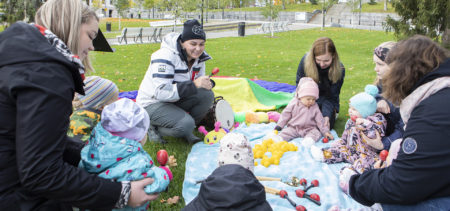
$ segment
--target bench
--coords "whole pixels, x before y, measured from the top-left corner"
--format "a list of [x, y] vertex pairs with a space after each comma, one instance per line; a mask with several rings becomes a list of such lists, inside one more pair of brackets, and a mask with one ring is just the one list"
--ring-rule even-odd
[[151, 42], [152, 39], [156, 39], [155, 38], [158, 28], [152, 27], [143, 27], [142, 30], [140, 38], [139, 36], [141, 43], [143, 43], [142, 37], [147, 37], [149, 42]]
[[141, 35], [142, 28], [138, 27], [131, 27], [129, 28], [125, 28], [122, 30], [122, 34], [117, 36], [118, 40], [119, 44], [120, 43], [123, 41], [125, 41], [125, 44], [127, 44], [127, 38], [133, 38], [133, 40], [136, 44], [138, 38], [142, 36]]

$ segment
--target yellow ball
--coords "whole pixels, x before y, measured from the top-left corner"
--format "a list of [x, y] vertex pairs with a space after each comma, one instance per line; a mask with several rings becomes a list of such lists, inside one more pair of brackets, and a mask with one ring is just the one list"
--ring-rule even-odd
[[258, 162], [256, 160], [254, 163], [254, 166], [258, 166]]

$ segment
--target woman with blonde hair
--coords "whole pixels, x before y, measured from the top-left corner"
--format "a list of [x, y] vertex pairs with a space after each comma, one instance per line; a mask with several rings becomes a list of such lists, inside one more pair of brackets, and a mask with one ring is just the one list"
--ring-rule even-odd
[[[373, 60], [375, 64], [375, 68], [374, 69], [377, 75], [375, 83], [378, 89], [380, 94], [376, 95], [377, 105], [377, 112], [382, 113], [386, 119], [387, 123], [385, 134], [385, 136], [381, 137], [380, 134], [376, 134], [377, 136], [373, 139], [371, 139], [365, 135], [366, 134], [361, 133], [362, 138], [368, 142], [371, 146], [378, 150], [382, 150], [384, 149], [389, 150], [391, 143], [397, 139], [402, 137], [404, 131], [403, 127], [404, 127], [403, 121], [401, 119], [399, 109], [398, 107], [394, 105], [382, 96], [381, 94], [383, 90], [382, 82], [383, 76], [387, 75], [390, 69], [386, 61], [390, 50], [395, 46], [396, 42], [391, 41], [387, 41], [382, 43], [374, 49]], [[382, 162], [377, 162], [376, 166]]]
[[[92, 175], [77, 167], [80, 160], [81, 147], [69, 139], [66, 135], [72, 110], [72, 100], [75, 92], [84, 94], [83, 83], [85, 69], [89, 67], [88, 52], [94, 50], [92, 40], [97, 36], [99, 19], [93, 11], [80, 0], [49, 0], [40, 7], [36, 14], [36, 24], [28, 24], [20, 22], [14, 24], [0, 34], [0, 178], [0, 210], [72, 210], [72, 206], [96, 210], [121, 208], [127, 205], [134, 207], [139, 206], [150, 200], [156, 199], [158, 195], [146, 195], [143, 187], [153, 182], [151, 178], [130, 182], [115, 182]], [[86, 67], [80, 61], [85, 61]]]
[[389, 72], [383, 76], [383, 96], [393, 103], [400, 106], [400, 113], [405, 126], [405, 131], [402, 138], [394, 142], [395, 147], [399, 142], [398, 152], [389, 152], [396, 155], [388, 167], [366, 171], [361, 174], [347, 175], [348, 181], [348, 190], [344, 190], [354, 199], [363, 205], [371, 206], [375, 203], [381, 203], [383, 211], [394, 210], [447, 210], [450, 206], [450, 141], [448, 141], [450, 124], [450, 60], [450, 52], [427, 37], [420, 35], [416, 35], [406, 40], [401, 41], [390, 51], [386, 61], [389, 66]]
[[321, 37], [314, 42], [308, 54], [303, 56], [298, 67], [296, 81], [297, 86], [301, 78], [306, 77], [312, 78], [319, 86], [319, 97], [316, 101], [325, 119], [325, 125], [331, 129], [333, 128], [337, 113], [339, 113], [339, 99], [340, 91], [344, 81], [345, 73], [345, 69], [339, 58], [336, 48], [332, 40], [327, 37]]

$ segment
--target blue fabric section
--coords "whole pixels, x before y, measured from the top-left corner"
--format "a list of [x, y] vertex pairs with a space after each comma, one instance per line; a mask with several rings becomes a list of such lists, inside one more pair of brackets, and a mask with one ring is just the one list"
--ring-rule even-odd
[[174, 78], [174, 74], [159, 74], [155, 73], [151, 76], [153, 76], [153, 78]]
[[277, 82], [260, 80], [253, 80], [253, 82], [257, 83], [257, 84], [271, 92], [276, 92], [278, 91], [291, 93], [295, 92], [296, 88], [296, 86], [285, 83], [281, 83]]
[[[162, 169], [155, 166], [151, 157], [142, 147], [140, 143], [136, 141], [112, 135], [101, 126], [101, 124], [96, 125], [87, 144], [81, 151], [81, 161], [78, 167], [86, 169], [89, 173], [96, 174], [101, 177], [108, 179], [113, 179], [119, 181], [133, 181], [142, 179], [146, 177], [152, 177], [155, 181], [144, 188], [147, 193], [158, 193], [164, 191], [169, 184], [169, 178], [166, 172]], [[132, 209], [131, 208], [121, 209], [122, 210], [140, 210], [146, 206], [141, 206], [140, 208]]]
[[[309, 185], [312, 180], [317, 179], [319, 182], [319, 187], [314, 187], [307, 191], [308, 195], [314, 193], [319, 194], [322, 205], [319, 206], [304, 198], [296, 197], [295, 190], [303, 187], [292, 187], [281, 182], [271, 181], [261, 181], [262, 184], [269, 187], [286, 190], [290, 198], [298, 205], [303, 205], [309, 210], [326, 210], [334, 205], [338, 205], [341, 209], [362, 210], [371, 208], [362, 205], [355, 201], [340, 190], [338, 183], [339, 173], [340, 169], [349, 164], [340, 163], [331, 165], [315, 161], [311, 156], [309, 148], [305, 149], [301, 144], [302, 137], [290, 141], [299, 147], [297, 152], [286, 152], [280, 160], [280, 165], [272, 165], [267, 168], [261, 165], [256, 166], [254, 172], [256, 176], [262, 176], [282, 178], [285, 181], [292, 176], [306, 179]], [[217, 168], [217, 156], [220, 144], [206, 145], [200, 142], [193, 146], [191, 151], [188, 156], [186, 163], [185, 179], [183, 183], [183, 187], [182, 194], [187, 204], [197, 196], [201, 184], [196, 184], [196, 181], [203, 180]], [[247, 127], [244, 123], [231, 132], [246, 134], [251, 142], [252, 147], [256, 144], [262, 143], [262, 139], [267, 133], [271, 132], [276, 125], [274, 122], [267, 124], [253, 124]], [[280, 196], [270, 194], [266, 194], [267, 200], [273, 209], [278, 211], [289, 210], [294, 210], [291, 204], [285, 199], [280, 198]], [[315, 144], [322, 148], [330, 145], [333, 141], [325, 144], [320, 141]], [[337, 133], [333, 130], [330, 132], [337, 138]], [[260, 159], [255, 160], [260, 164]]]

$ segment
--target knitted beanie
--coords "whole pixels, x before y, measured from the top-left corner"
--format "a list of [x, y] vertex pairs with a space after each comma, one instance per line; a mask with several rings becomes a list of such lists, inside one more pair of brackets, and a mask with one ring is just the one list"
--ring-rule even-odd
[[101, 123], [104, 129], [116, 136], [127, 138], [132, 140], [141, 141], [145, 136], [149, 127], [150, 123], [149, 116], [145, 109], [133, 101], [127, 98], [123, 98], [115, 102], [106, 106], [103, 110], [101, 116]]
[[362, 116], [364, 118], [374, 114], [376, 112], [377, 104], [375, 97], [378, 93], [378, 89], [376, 86], [372, 85], [367, 85], [365, 88], [365, 92], [360, 93], [350, 98], [350, 105], [358, 111]]
[[181, 41], [184, 42], [188, 40], [197, 39], [206, 40], [206, 35], [202, 27], [199, 22], [195, 19], [191, 19], [193, 20], [187, 20], [184, 24], [183, 33], [182, 31], [181, 37]]
[[106, 103], [108, 102], [119, 93], [118, 87], [111, 81], [107, 79], [102, 78], [98, 76], [88, 76], [84, 81], [85, 86], [84, 87], [85, 95], [81, 95], [77, 94], [77, 97], [81, 102], [85, 108], [90, 108], [99, 109], [105, 106]]
[[220, 146], [218, 156], [218, 162], [219, 166], [230, 164], [238, 164], [249, 170], [253, 172], [254, 168], [254, 159], [252, 150], [251, 146], [247, 137], [242, 134], [238, 133], [227, 133], [220, 141]]
[[316, 98], [314, 99], [318, 99], [319, 95], [319, 91], [318, 86], [314, 80], [312, 78], [308, 77], [304, 77], [300, 79], [297, 89], [297, 97], [300, 98], [306, 96], [311, 96]]

